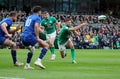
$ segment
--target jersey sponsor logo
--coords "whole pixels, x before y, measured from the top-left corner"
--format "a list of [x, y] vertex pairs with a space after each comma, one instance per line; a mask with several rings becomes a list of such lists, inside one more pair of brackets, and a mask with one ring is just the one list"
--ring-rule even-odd
[[48, 26], [49, 28], [53, 22], [50, 20]]
[[48, 24], [48, 27], [52, 26], [50, 25], [52, 24]]

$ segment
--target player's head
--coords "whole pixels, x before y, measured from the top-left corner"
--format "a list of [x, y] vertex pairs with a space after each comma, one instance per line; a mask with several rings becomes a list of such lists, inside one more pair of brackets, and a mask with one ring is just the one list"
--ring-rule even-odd
[[43, 17], [47, 19], [49, 18], [49, 13], [46, 11], [43, 12]]
[[65, 24], [68, 26], [71, 26], [72, 24], [71, 18], [66, 18], [65, 20]]
[[17, 20], [17, 15], [16, 11], [11, 11], [9, 15], [12, 19], [13, 21]]
[[38, 13], [36, 14], [41, 15], [41, 7], [39, 6], [34, 6], [32, 9], [32, 13]]

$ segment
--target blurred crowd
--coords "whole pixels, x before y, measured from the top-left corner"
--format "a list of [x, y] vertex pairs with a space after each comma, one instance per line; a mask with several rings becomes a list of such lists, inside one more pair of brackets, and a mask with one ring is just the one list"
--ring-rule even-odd
[[[18, 12], [17, 21], [19, 22], [23, 22], [26, 18], [26, 13], [23, 11], [18, 11], [17, 14]], [[9, 11], [5, 10], [1, 10], [0, 13], [0, 21], [5, 18], [8, 17], [9, 17]]]
[[[72, 39], [76, 48], [81, 49], [85, 48], [86, 49], [94, 49], [92, 48], [97, 49], [95, 48], [104, 49], [102, 48], [107, 49], [119, 49], [120, 47], [120, 19], [116, 18], [112, 16], [108, 16], [107, 14], [107, 19], [105, 20], [98, 20], [98, 15], [76, 15], [60, 14], [56, 14], [50, 13], [50, 15], [56, 17], [56, 18], [61, 24], [62, 25], [66, 24], [64, 22], [64, 21], [66, 17], [72, 18], [71, 19], [73, 23], [73, 26], [76, 26], [81, 23], [86, 22], [88, 23], [88, 26], [82, 28], [78, 30], [78, 32], [80, 35], [81, 36], [76, 36], [73, 32], [71, 36], [72, 38], [70, 39]], [[24, 20], [25, 20], [27, 16], [25, 12], [23, 12], [19, 11], [18, 14], [17, 21], [20, 22], [24, 22]], [[5, 19], [3, 18], [8, 17], [9, 12], [7, 11], [0, 11], [0, 20]], [[17, 34], [14, 34], [13, 39], [17, 42], [19, 43], [16, 43], [20, 46], [23, 46], [19, 44], [20, 40], [20, 37], [19, 39], [20, 34], [19, 33], [15, 33]]]

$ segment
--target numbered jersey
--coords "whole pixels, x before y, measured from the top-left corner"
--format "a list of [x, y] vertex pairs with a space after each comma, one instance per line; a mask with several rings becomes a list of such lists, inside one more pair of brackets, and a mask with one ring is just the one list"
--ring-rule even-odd
[[24, 30], [22, 34], [30, 34], [35, 35], [35, 33], [34, 29], [35, 23], [39, 23], [40, 25], [41, 19], [37, 14], [32, 14], [34, 15], [29, 16], [26, 20], [24, 24]]

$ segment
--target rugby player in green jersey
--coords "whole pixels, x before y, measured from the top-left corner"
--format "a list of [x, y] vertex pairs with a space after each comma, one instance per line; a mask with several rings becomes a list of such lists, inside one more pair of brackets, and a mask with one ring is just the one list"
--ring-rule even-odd
[[56, 57], [55, 52], [54, 43], [56, 35], [56, 31], [58, 33], [59, 32], [59, 28], [60, 26], [55, 17], [50, 16], [48, 12], [46, 11], [44, 12], [43, 13], [43, 19], [41, 23], [41, 25], [44, 29], [46, 33], [47, 42], [48, 42], [50, 50], [52, 55], [51, 60], [55, 60]]
[[65, 23], [64, 27], [63, 25], [59, 33], [58, 40], [58, 45], [62, 59], [63, 58], [66, 56], [66, 50], [65, 46], [66, 44], [69, 48], [70, 46], [72, 58], [72, 63], [75, 64], [76, 63], [75, 59], [75, 55], [74, 52], [75, 52], [73, 43], [70, 38], [71, 32], [75, 32], [77, 35], [77, 31], [75, 31], [82, 27], [87, 25], [87, 23], [83, 23], [78, 25], [78, 26], [73, 27], [72, 24], [71, 19], [70, 18], [66, 18]]

